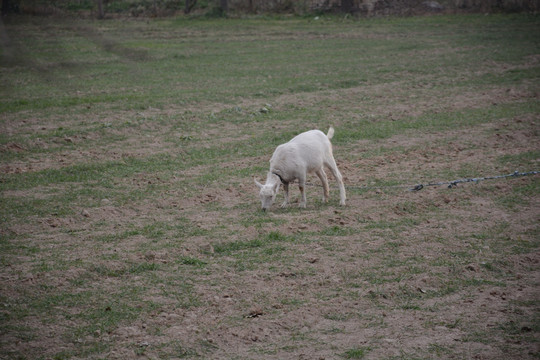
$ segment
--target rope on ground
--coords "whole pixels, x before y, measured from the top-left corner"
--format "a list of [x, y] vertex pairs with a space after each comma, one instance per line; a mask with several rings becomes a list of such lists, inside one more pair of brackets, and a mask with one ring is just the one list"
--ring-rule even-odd
[[540, 173], [540, 171], [521, 172], [515, 171], [514, 173], [503, 175], [490, 176], [486, 177], [474, 178], [467, 178], [450, 181], [445, 181], [433, 183], [423, 184], [419, 184], [408, 190], [413, 191], [421, 191], [424, 187], [435, 186], [448, 185], [448, 188], [457, 187], [458, 184], [463, 183], [467, 183], [472, 182], [477, 183], [481, 181], [490, 180], [500, 179], [505, 178], [514, 178], [533, 175]]
[[[515, 178], [540, 174], [540, 171], [535, 171], [523, 172], [515, 171], [514, 173], [503, 175], [489, 176], [485, 177], [471, 178], [467, 178], [449, 181], [431, 182], [426, 184], [420, 183], [411, 188], [411, 185], [378, 185], [380, 186], [372, 185], [374, 186], [366, 185], [346, 185], [346, 188], [351, 188], [363, 190], [373, 189], [390, 188], [406, 188], [410, 191], [417, 192], [427, 187], [437, 186], [448, 185], [448, 189], [449, 188], [457, 187], [459, 183], [467, 183], [471, 182], [478, 183], [482, 181], [489, 180], [501, 179], [506, 178]], [[317, 184], [307, 183], [305, 185], [312, 186], [322, 186]]]

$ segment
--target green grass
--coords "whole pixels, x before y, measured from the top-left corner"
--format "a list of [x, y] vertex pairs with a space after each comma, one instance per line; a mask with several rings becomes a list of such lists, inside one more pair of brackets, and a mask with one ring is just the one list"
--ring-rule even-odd
[[[0, 276], [0, 345], [9, 358], [100, 358], [145, 356], [151, 358], [290, 358], [465, 358], [488, 353], [491, 358], [535, 358], [537, 331], [534, 270], [539, 241], [536, 209], [539, 193], [537, 176], [461, 184], [456, 188], [435, 187], [409, 193], [406, 186], [422, 183], [538, 170], [538, 144], [540, 23], [538, 16], [514, 14], [357, 19], [323, 16], [318, 21], [308, 18], [187, 19], [181, 18], [100, 21], [20, 17], [5, 18], [4, 25], [8, 42], [0, 51]], [[298, 189], [291, 186], [291, 207], [261, 213], [253, 178], [264, 179], [274, 147], [309, 128], [326, 129], [335, 126], [334, 154], [347, 185], [348, 206], [339, 208], [333, 177], [329, 204], [321, 203], [322, 188], [308, 186], [308, 208], [297, 209]], [[408, 344], [408, 337], [428, 337], [425, 349]], [[452, 329], [451, 341], [440, 340], [443, 329]]]
[[363, 359], [369, 352], [370, 348], [363, 347], [359, 347], [357, 348], [352, 348], [346, 351], [342, 356], [346, 359]]

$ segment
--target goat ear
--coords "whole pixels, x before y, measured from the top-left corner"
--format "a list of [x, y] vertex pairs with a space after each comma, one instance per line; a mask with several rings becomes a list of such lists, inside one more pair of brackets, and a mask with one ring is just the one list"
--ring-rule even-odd
[[254, 181], [257, 187], [260, 189], [264, 186], [261, 184], [254, 178]]
[[276, 182], [278, 183], [275, 183], [273, 188], [273, 192], [276, 193], [279, 191], [280, 182]]

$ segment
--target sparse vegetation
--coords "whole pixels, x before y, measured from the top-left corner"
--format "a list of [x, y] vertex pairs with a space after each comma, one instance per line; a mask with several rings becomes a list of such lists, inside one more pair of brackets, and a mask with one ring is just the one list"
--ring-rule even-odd
[[[415, 192], [406, 191], [417, 183], [538, 170], [540, 23], [538, 15], [515, 15], [413, 17], [354, 20], [340, 17], [239, 19], [183, 18], [107, 21], [9, 17], [4, 20], [6, 40], [1, 50], [0, 125], [0, 359], [148, 358], [279, 359], [294, 358], [377, 359], [450, 358], [538, 359], [538, 319], [539, 177], [533, 176], [460, 185], [456, 188], [434, 187]], [[252, 176], [264, 177], [273, 149], [296, 134], [311, 128], [326, 129], [335, 126], [334, 155], [348, 187], [348, 206], [338, 207], [337, 189], [331, 188], [330, 203], [322, 204], [320, 188], [308, 187], [308, 209], [297, 209], [298, 190], [291, 186], [292, 206], [262, 214]]]

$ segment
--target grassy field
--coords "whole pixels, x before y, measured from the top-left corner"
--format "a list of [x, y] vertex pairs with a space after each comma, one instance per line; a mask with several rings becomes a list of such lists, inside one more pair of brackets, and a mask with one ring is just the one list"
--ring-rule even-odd
[[[183, 19], [96, 21], [22, 17], [3, 19], [0, 101], [0, 359], [162, 359], [185, 358], [218, 359], [539, 359], [540, 318], [540, 196], [538, 175], [408, 191], [415, 184], [540, 170], [540, 17], [525, 15], [491, 15], [345, 20], [338, 18]], [[307, 209], [298, 209], [299, 190], [293, 186], [291, 207], [262, 213], [253, 178], [264, 180], [273, 149], [300, 132], [317, 127], [324, 131], [334, 125], [334, 154], [347, 186], [348, 205], [340, 208], [335, 180], [330, 175], [330, 203], [321, 203], [322, 188], [307, 187]]]

